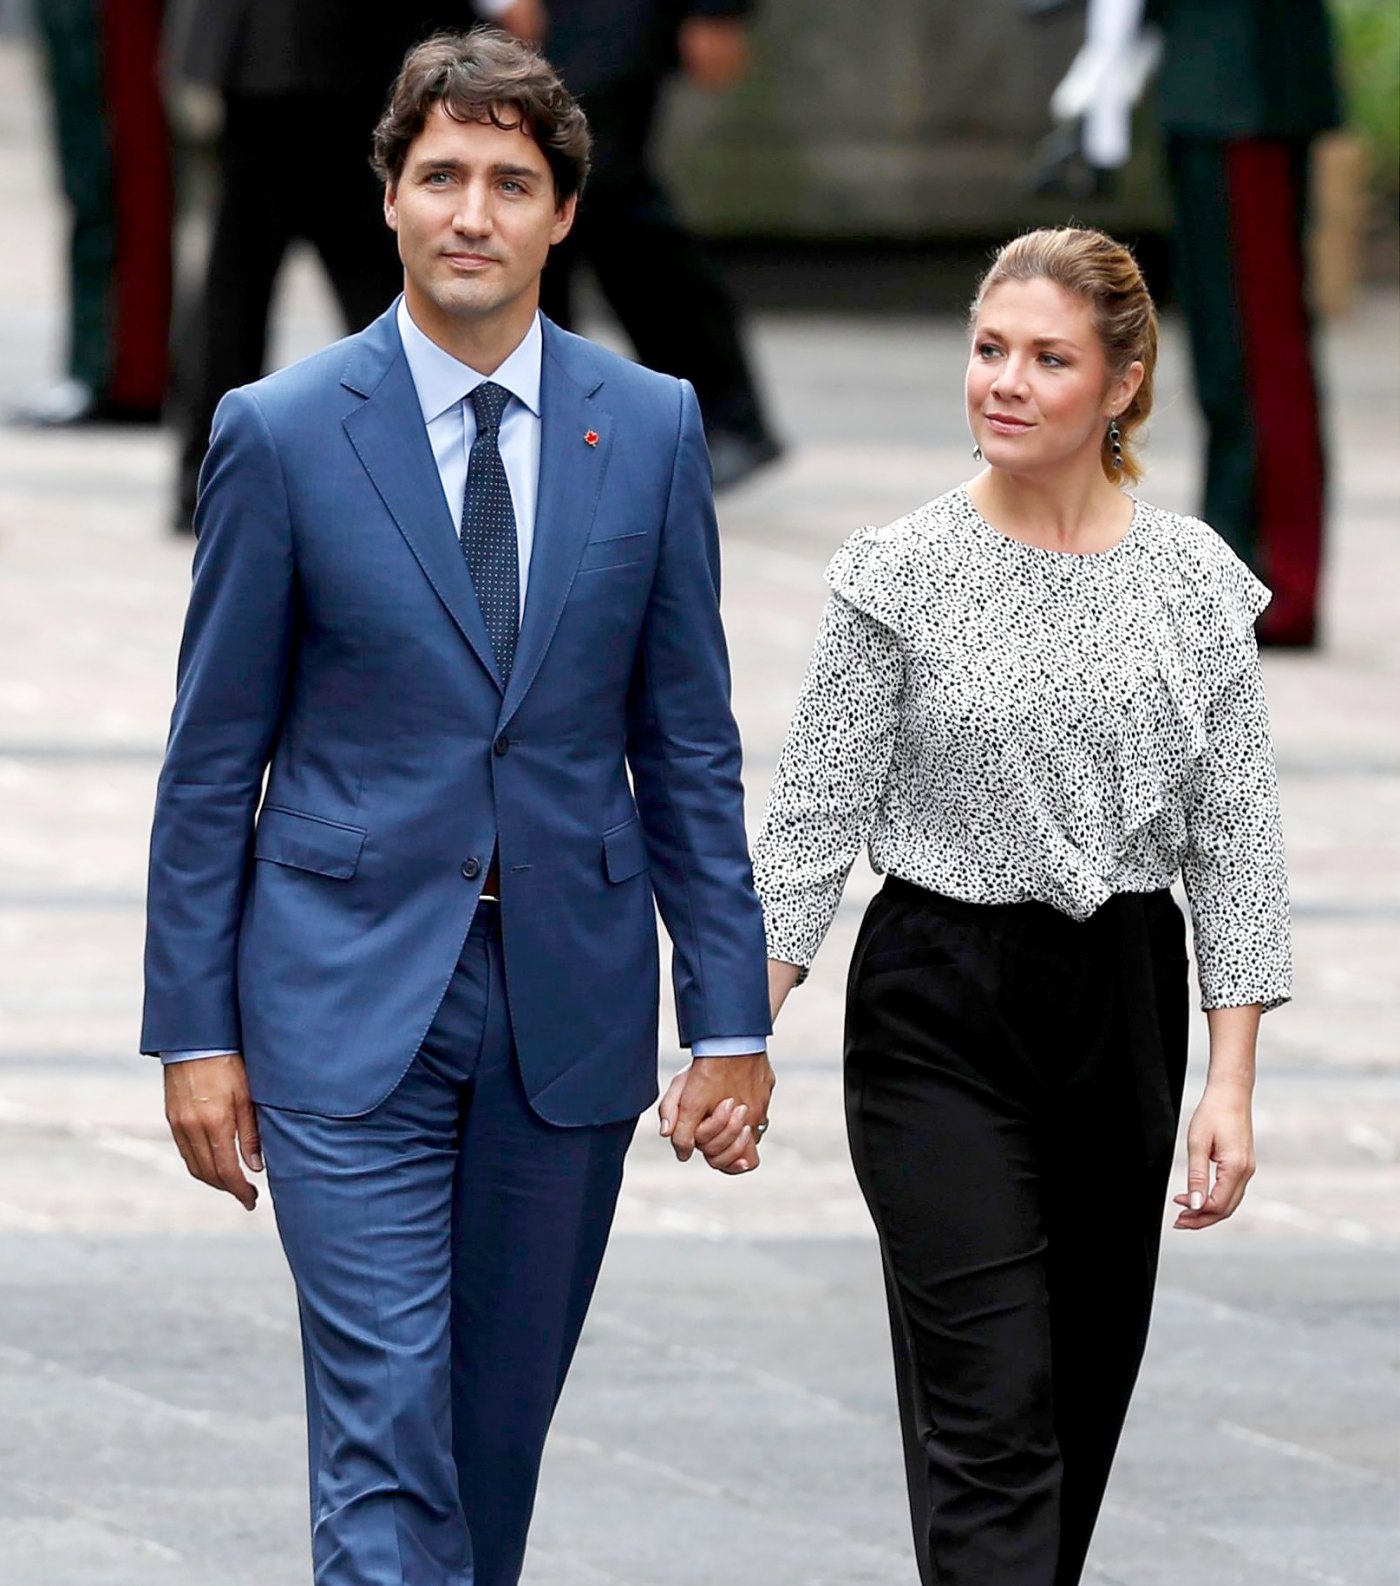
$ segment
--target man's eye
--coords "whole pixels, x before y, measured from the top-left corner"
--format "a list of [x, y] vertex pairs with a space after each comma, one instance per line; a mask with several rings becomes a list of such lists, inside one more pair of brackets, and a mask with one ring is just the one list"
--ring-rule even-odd
[[523, 193], [525, 190], [523, 184], [513, 179], [506, 179], [501, 182], [502, 190], [512, 193]]

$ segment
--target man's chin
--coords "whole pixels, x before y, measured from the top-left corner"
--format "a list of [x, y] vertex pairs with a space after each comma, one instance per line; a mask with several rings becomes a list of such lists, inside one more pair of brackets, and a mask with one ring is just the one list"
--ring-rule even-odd
[[475, 317], [496, 311], [509, 301], [511, 294], [503, 289], [500, 282], [489, 283], [483, 280], [456, 280], [442, 285], [433, 295], [440, 310], [448, 315]]

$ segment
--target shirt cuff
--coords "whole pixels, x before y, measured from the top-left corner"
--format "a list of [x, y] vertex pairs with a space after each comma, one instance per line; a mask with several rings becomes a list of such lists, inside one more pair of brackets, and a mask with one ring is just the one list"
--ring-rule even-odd
[[158, 1054], [161, 1062], [166, 1065], [217, 1056], [237, 1056], [237, 1053], [227, 1048], [216, 1048], [212, 1049], [195, 1049], [163, 1051]]
[[691, 1058], [726, 1057], [766, 1053], [766, 1036], [744, 1036], [701, 1038], [693, 1041], [691, 1047]]

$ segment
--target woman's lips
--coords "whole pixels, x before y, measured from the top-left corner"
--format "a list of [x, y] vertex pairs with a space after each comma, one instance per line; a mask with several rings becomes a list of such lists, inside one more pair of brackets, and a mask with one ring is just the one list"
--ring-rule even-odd
[[1027, 421], [1016, 419], [1008, 415], [994, 414], [988, 414], [985, 421], [993, 431], [1002, 435], [1019, 435], [1024, 433], [1034, 426]]

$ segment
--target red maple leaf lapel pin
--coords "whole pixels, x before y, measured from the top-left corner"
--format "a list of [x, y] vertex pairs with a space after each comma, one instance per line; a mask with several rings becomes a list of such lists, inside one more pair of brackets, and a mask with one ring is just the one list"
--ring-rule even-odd
[[592, 448], [596, 448], [599, 443], [600, 437], [598, 433], [594, 430], [590, 429], [585, 434], [583, 438], [586, 445]]

